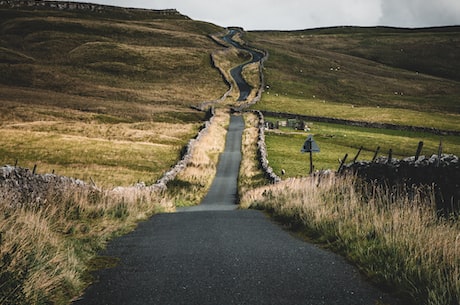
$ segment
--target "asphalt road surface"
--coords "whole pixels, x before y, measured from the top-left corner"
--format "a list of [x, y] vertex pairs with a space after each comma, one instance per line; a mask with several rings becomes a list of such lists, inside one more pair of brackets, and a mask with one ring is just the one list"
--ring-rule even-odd
[[226, 138], [226, 142], [224, 152], [220, 155], [217, 167], [217, 172], [210, 189], [200, 205], [192, 207], [182, 208], [177, 209], [180, 212], [184, 212], [210, 210], [235, 210], [237, 207], [236, 203], [237, 199], [237, 179], [242, 155], [241, 154], [241, 145], [242, 133], [244, 129], [244, 121], [242, 117], [233, 115], [230, 119], [230, 122]]
[[140, 224], [135, 231], [111, 242], [103, 255], [120, 259], [116, 267], [99, 271], [94, 274], [96, 281], [74, 305], [155, 305], [191, 305], [262, 304], [361, 305], [396, 304], [393, 300], [365, 281], [355, 269], [340, 257], [296, 238], [273, 222], [262, 211], [246, 210], [235, 210], [237, 168], [239, 164], [239, 150], [243, 125], [241, 117], [234, 116], [231, 121], [225, 152], [220, 161], [218, 175], [201, 207], [170, 214], [159, 214]]
[[224, 40], [235, 47], [249, 52], [252, 57], [250, 61], [231, 69], [230, 74], [237, 84], [240, 94], [238, 101], [244, 101], [247, 99], [253, 88], [246, 82], [242, 75], [243, 67], [251, 63], [258, 62], [264, 57], [264, 54], [258, 51], [242, 45], [232, 39], [237, 32], [236, 30], [230, 30], [228, 34], [223, 37]]

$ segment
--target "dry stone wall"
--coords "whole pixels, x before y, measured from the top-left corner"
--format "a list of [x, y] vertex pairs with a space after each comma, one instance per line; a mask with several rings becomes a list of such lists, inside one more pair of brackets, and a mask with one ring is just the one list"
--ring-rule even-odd
[[411, 157], [400, 160], [392, 158], [384, 157], [377, 158], [374, 162], [361, 162], [349, 163], [343, 167], [343, 172], [349, 172], [354, 173], [369, 182], [385, 184], [391, 187], [398, 186], [405, 186], [409, 188], [423, 186], [434, 186], [437, 208], [444, 211], [455, 211], [460, 212], [460, 165], [458, 156], [452, 155], [444, 154], [439, 157], [438, 155], [426, 156], [420, 156], [416, 161], [415, 157]]
[[305, 121], [330, 123], [351, 126], [370, 128], [386, 129], [406, 131], [421, 132], [426, 132], [438, 135], [449, 135], [460, 136], [460, 132], [452, 130], [442, 130], [434, 128], [413, 126], [407, 125], [401, 125], [385, 123], [381, 123], [349, 120], [326, 117], [313, 116], [269, 111], [261, 111], [266, 116], [277, 117], [289, 119], [297, 119]]
[[174, 180], [177, 175], [186, 168], [191, 161], [193, 155], [194, 148], [198, 145], [200, 140], [203, 136], [209, 132], [209, 127], [213, 122], [215, 113], [213, 108], [208, 109], [208, 115], [209, 119], [205, 123], [203, 127], [195, 139], [190, 140], [184, 150], [183, 156], [179, 162], [159, 179], [154, 185], [150, 186], [151, 189], [156, 190], [163, 190], [167, 189], [167, 184], [173, 180]]
[[53, 174], [45, 174], [41, 175], [35, 174], [30, 169], [7, 165], [0, 168], [0, 195], [1, 199], [0, 202], [8, 202], [11, 208], [18, 208], [24, 205], [33, 206], [39, 206], [46, 203], [47, 197], [48, 194], [63, 193], [72, 188], [90, 188], [97, 191], [96, 187], [87, 184], [81, 180], [60, 176]]
[[264, 173], [266, 178], [272, 183], [277, 183], [281, 181], [281, 178], [274, 173], [273, 169], [269, 166], [269, 162], [267, 158], [268, 155], [267, 152], [265, 140], [265, 129], [264, 118], [263, 114], [259, 111], [255, 111], [255, 112], [259, 119], [258, 128], [258, 140], [257, 142], [259, 163]]
[[[72, 188], [89, 188], [95, 191], [100, 191], [96, 186], [88, 184], [81, 180], [52, 174], [35, 174], [30, 169], [6, 165], [0, 168], [0, 196], [8, 196], [8, 198], [3, 198], [2, 202], [10, 202], [11, 207], [19, 207], [25, 204], [30, 205], [40, 205], [44, 203], [49, 192], [58, 192], [63, 193]], [[174, 180], [177, 175], [187, 167], [191, 160], [194, 148], [205, 134], [209, 132], [209, 126], [212, 124], [214, 116], [214, 108], [208, 110], [208, 119], [203, 126], [197, 137], [189, 141], [184, 150], [181, 160], [172, 168], [161, 177], [155, 184], [148, 186], [141, 182], [132, 187], [117, 187], [113, 191], [120, 191], [132, 188], [148, 188], [154, 191], [161, 191], [167, 189], [167, 185], [170, 181]]]

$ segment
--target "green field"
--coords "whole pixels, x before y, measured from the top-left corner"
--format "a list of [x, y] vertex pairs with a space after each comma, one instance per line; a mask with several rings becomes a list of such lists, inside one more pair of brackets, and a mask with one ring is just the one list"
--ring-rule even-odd
[[[415, 155], [419, 141], [424, 141], [422, 154], [429, 156], [437, 154], [440, 140], [442, 139], [444, 153], [455, 154], [460, 154], [460, 136], [439, 136], [431, 134], [418, 132], [408, 132], [367, 128], [353, 127], [342, 125], [322, 123], [311, 123], [309, 132], [298, 132], [288, 128], [266, 132], [266, 142], [270, 165], [278, 175], [282, 175], [280, 170], [284, 169], [287, 177], [307, 176], [309, 172], [309, 154], [304, 154], [300, 151], [308, 135], [312, 134], [321, 151], [313, 154], [314, 165], [316, 170], [330, 169], [335, 170], [339, 168], [339, 159], [343, 159], [344, 155], [348, 153], [348, 162], [353, 159], [362, 145], [363, 149], [357, 160], [371, 161], [378, 146], [380, 146], [379, 156], [387, 156], [390, 148], [393, 152], [393, 157], [399, 159]], [[267, 121], [277, 121], [273, 118], [267, 118]]]
[[[295, 114], [336, 118], [359, 121], [386, 123], [460, 131], [460, 54], [456, 51], [460, 46], [460, 27], [421, 29], [370, 28], [342, 27], [289, 32], [248, 32], [245, 37], [254, 45], [268, 51], [270, 55], [264, 70], [266, 85], [262, 100], [251, 108]], [[393, 149], [395, 157], [406, 157], [414, 154], [419, 141], [425, 141], [424, 153], [430, 155], [437, 152], [440, 137], [433, 134], [358, 128], [338, 125], [314, 123], [311, 131], [323, 151], [314, 155], [316, 169], [337, 169], [339, 159], [348, 153], [352, 159], [362, 144], [364, 148], [361, 158], [370, 160], [377, 146], [381, 146], [381, 154], [387, 154], [389, 149]], [[307, 135], [294, 134], [285, 130], [283, 134], [270, 133], [266, 136], [270, 164], [278, 174], [283, 167], [288, 176], [306, 175], [309, 169], [308, 156], [298, 153]], [[445, 153], [460, 154], [459, 137], [442, 137]]]

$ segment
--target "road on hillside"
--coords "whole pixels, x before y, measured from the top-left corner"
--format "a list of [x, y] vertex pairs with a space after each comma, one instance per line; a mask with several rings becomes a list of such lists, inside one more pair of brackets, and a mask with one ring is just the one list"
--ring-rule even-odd
[[238, 101], [244, 101], [247, 99], [253, 88], [246, 82], [242, 75], [243, 68], [247, 65], [252, 63], [261, 61], [264, 56], [263, 53], [248, 47], [242, 45], [232, 38], [237, 34], [238, 31], [234, 29], [231, 29], [226, 36], [223, 37], [223, 40], [230, 44], [239, 49], [245, 50], [251, 54], [251, 60], [234, 68], [230, 72], [231, 76], [236, 82], [240, 92], [240, 97], [239, 95]]
[[228, 129], [224, 151], [220, 156], [217, 167], [217, 172], [212, 184], [208, 193], [202, 201], [200, 205], [192, 207], [182, 208], [177, 209], [180, 212], [185, 212], [209, 210], [233, 210], [237, 208], [237, 180], [242, 155], [241, 154], [241, 143], [242, 133], [244, 129], [244, 121], [242, 116], [233, 115], [230, 119], [230, 123]]
[[189, 305], [194, 304], [205, 305], [249, 304], [298, 305], [304, 304], [315, 305], [356, 305], [397, 304], [392, 299], [363, 280], [357, 270], [338, 256], [296, 238], [271, 221], [263, 212], [252, 210], [235, 210], [237, 172], [240, 163], [241, 133], [244, 127], [241, 116], [232, 116], [225, 151], [219, 161], [218, 174], [207, 196], [199, 207], [181, 210], [177, 213], [157, 215], [139, 225], [135, 231], [113, 241], [101, 255], [118, 258], [116, 267], [95, 272], [95, 282], [74, 305]]

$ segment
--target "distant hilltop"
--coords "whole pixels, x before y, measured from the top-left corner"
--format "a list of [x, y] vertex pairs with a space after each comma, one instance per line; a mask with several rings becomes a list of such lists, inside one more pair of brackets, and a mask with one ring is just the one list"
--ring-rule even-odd
[[44, 9], [56, 9], [64, 11], [80, 11], [101, 12], [105, 12], [108, 10], [122, 10], [137, 13], [152, 13], [164, 15], [169, 16], [173, 16], [189, 18], [179, 13], [176, 9], [153, 10], [151, 9], [125, 8], [113, 6], [89, 3], [83, 3], [67, 1], [34, 1], [30, 0], [28, 1], [6, 0], [0, 0], [0, 7], [19, 8]]

